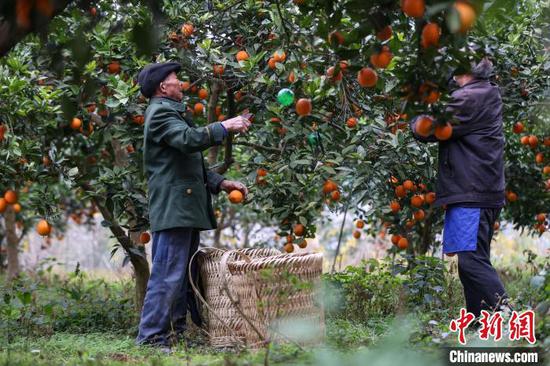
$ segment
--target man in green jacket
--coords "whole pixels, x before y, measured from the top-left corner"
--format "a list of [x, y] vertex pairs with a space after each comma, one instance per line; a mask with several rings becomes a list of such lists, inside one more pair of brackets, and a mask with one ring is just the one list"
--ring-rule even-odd
[[227, 180], [222, 176], [205, 168], [202, 151], [212, 146], [221, 145], [228, 132], [246, 132], [250, 125], [249, 121], [241, 116], [199, 127], [185, 116], [186, 110], [182, 102], [181, 83], [175, 74], [182, 68], [177, 62], [151, 64], [147, 66], [138, 75], [141, 93], [151, 100], [145, 114], [144, 147], [144, 160], [148, 181], [149, 217], [153, 239], [152, 248], [152, 269], [143, 306], [137, 339], [137, 344], [149, 344], [162, 347], [168, 353], [174, 337], [182, 336], [185, 329], [187, 310], [192, 301], [187, 277], [189, 260], [199, 247], [200, 231], [216, 228], [216, 221], [212, 207], [211, 195], [224, 191], [240, 190], [245, 197], [248, 192], [246, 186], [239, 182]]

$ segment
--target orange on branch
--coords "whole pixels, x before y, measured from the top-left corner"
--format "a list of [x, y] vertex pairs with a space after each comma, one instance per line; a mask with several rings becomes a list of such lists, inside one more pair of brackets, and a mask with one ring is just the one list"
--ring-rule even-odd
[[208, 98], [208, 90], [207, 90], [203, 88], [202, 88], [198, 91], [198, 95], [199, 99], [203, 99], [204, 100]]
[[376, 35], [377, 39], [383, 42], [384, 41], [389, 40], [392, 36], [392, 29], [391, 25], [387, 25], [379, 31], [378, 31]]
[[50, 234], [51, 232], [51, 227], [47, 220], [43, 219], [41, 219], [38, 223], [36, 227], [36, 230], [38, 234], [42, 236], [46, 236]]
[[537, 214], [536, 219], [539, 223], [544, 223], [546, 219], [546, 214], [542, 213], [538, 213], [540, 214]]
[[13, 209], [15, 213], [20, 213], [22, 209], [22, 207], [19, 203], [15, 203], [13, 206]]
[[351, 129], [355, 128], [357, 125], [357, 119], [353, 117], [350, 117], [346, 122], [346, 126]]
[[442, 125], [435, 127], [435, 129], [434, 134], [437, 139], [441, 141], [443, 141], [447, 140], [451, 137], [453, 128], [452, 127], [452, 126], [448, 121], [445, 125], [441, 126]]
[[529, 145], [529, 137], [531, 137], [527, 135], [520, 137], [520, 143], [524, 145]]
[[401, 236], [399, 235], [392, 235], [391, 240], [392, 244], [397, 245], [399, 241], [401, 238]]
[[276, 61], [274, 62], [278, 62], [282, 63], [286, 61], [286, 55], [285, 51], [281, 50], [278, 50], [273, 53], [272, 58]]
[[454, 7], [458, 13], [461, 25], [460, 28], [460, 32], [465, 33], [474, 25], [476, 18], [476, 13], [474, 8], [471, 4], [466, 1], [458, 1], [454, 3]]
[[246, 51], [242, 50], [238, 52], [237, 51], [236, 58], [238, 62], [243, 61], [245, 61], [249, 59], [249, 55]]
[[185, 23], [182, 27], [181, 30], [182, 34], [186, 37], [190, 37], [193, 33], [194, 32], [194, 28], [193, 24], [189, 23]]
[[112, 61], [108, 66], [108, 72], [111, 74], [117, 74], [121, 71], [121, 67], [119, 62], [117, 61]]
[[75, 130], [79, 130], [82, 126], [82, 120], [78, 118], [74, 117], [76, 118], [73, 118], [70, 124], [71, 129]]
[[8, 204], [4, 198], [0, 198], [0, 213], [1, 213], [5, 212], [6, 208], [7, 210]]
[[224, 73], [224, 66], [222, 65], [213, 65], [213, 74], [216, 76], [221, 77]]
[[334, 66], [330, 66], [332, 67], [329, 67], [326, 74], [328, 79], [332, 81], [333, 82], [338, 82], [342, 80], [343, 76], [343, 74], [341, 70], [335, 75], [334, 76], [335, 71], [335, 67]]
[[439, 43], [439, 39], [441, 34], [441, 29], [437, 23], [430, 22], [426, 24], [423, 28], [421, 36], [421, 44], [423, 48], [433, 47], [437, 47]]
[[359, 219], [360, 220], [357, 220], [355, 224], [357, 228], [361, 229], [365, 226], [365, 222], [363, 220]]
[[518, 122], [514, 124], [513, 128], [513, 132], [517, 134], [519, 134], [523, 132], [524, 130], [524, 126], [522, 122]]
[[401, 0], [401, 8], [403, 12], [407, 15], [411, 17], [419, 18], [423, 16], [425, 11], [425, 1], [423, 0]]
[[436, 195], [435, 192], [429, 192], [425, 195], [425, 199], [426, 203], [430, 205], [434, 203], [436, 199]]
[[370, 57], [370, 61], [372, 65], [376, 68], [385, 68], [389, 65], [391, 61], [393, 56], [388, 46], [383, 46], [381, 51], [378, 53], [372, 54]]
[[411, 198], [411, 202], [410, 200], [412, 206], [417, 208], [421, 207], [424, 203], [424, 197], [421, 195], [415, 195]]
[[542, 164], [544, 161], [544, 154], [541, 152], [540, 152], [536, 154], [535, 159], [535, 160], [537, 164]]
[[323, 185], [323, 193], [326, 194], [330, 193], [338, 189], [338, 185], [334, 182], [331, 180], [329, 179], [325, 181]]
[[360, 86], [372, 88], [372, 87], [376, 86], [378, 80], [378, 76], [375, 70], [372, 69], [368, 67], [365, 67], [358, 71], [357, 78], [357, 80]]
[[398, 185], [395, 189], [395, 194], [398, 198], [402, 198], [406, 196], [407, 195], [407, 191], [406, 190], [403, 186], [404, 185]]
[[300, 98], [296, 103], [295, 110], [296, 108], [296, 113], [300, 116], [306, 116], [311, 114], [312, 110], [312, 104], [310, 99], [306, 98]]
[[277, 61], [272, 57], [268, 60], [268, 67], [273, 70], [277, 69], [276, 68], [276, 65]]
[[305, 232], [305, 228], [304, 225], [300, 224], [296, 224], [293, 229], [294, 235], [299, 236], [303, 236]]
[[425, 216], [425, 212], [421, 209], [415, 212], [414, 212], [413, 216], [416, 221], [420, 221], [424, 220]]
[[5, 201], [9, 204], [13, 204], [17, 203], [17, 199], [18, 199], [16, 192], [12, 190], [7, 190], [4, 195], [4, 197]]
[[195, 115], [198, 115], [203, 113], [204, 109], [204, 105], [201, 103], [196, 103], [194, 106], [193, 111]]
[[147, 244], [150, 240], [151, 237], [149, 233], [147, 232], [142, 232], [139, 237], [139, 242], [142, 244]]
[[399, 249], [405, 249], [407, 248], [409, 243], [408, 244], [408, 239], [404, 237], [401, 237], [398, 242], [397, 245]]
[[432, 119], [426, 116], [424, 116], [419, 118], [416, 122], [415, 126], [415, 130], [417, 134], [423, 137], [428, 137], [430, 134], [433, 126], [433, 122]]
[[356, 229], [353, 233], [353, 237], [356, 239], [359, 239], [361, 236], [361, 232], [357, 230]]
[[284, 245], [284, 251], [287, 253], [292, 253], [294, 251], [294, 247], [292, 243], [289, 242]]
[[399, 212], [401, 208], [400, 204], [396, 201], [392, 201], [390, 204], [390, 208], [393, 213], [395, 213]]
[[404, 189], [409, 191], [413, 190], [414, 186], [414, 183], [410, 180], [405, 180], [403, 183], [403, 185]]
[[341, 196], [340, 192], [337, 190], [335, 190], [331, 192], [331, 197], [332, 201], [339, 201], [339, 200]]
[[538, 144], [538, 137], [534, 135], [530, 135], [529, 138], [528, 142], [531, 148], [535, 148]]

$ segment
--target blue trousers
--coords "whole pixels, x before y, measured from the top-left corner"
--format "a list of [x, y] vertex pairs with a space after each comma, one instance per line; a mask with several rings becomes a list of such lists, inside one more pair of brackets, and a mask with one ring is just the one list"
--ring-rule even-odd
[[[195, 310], [194, 299], [189, 285], [188, 272], [189, 260], [197, 250], [200, 242], [200, 230], [191, 228], [173, 228], [152, 233], [152, 268], [146, 291], [136, 343], [141, 344], [170, 345], [174, 336], [180, 335], [185, 331], [186, 319], [188, 307]], [[193, 266], [192, 272], [196, 273], [197, 267]]]
[[499, 215], [501, 209], [493, 208], [481, 208], [478, 233], [477, 238], [477, 247], [475, 251], [468, 251], [458, 252], [458, 267], [459, 277], [463, 285], [467, 311], [471, 312], [479, 318], [481, 310], [491, 311], [499, 305], [507, 304], [507, 295], [503, 285], [496, 271], [492, 265], [490, 259], [490, 247], [494, 231], [493, 226]]

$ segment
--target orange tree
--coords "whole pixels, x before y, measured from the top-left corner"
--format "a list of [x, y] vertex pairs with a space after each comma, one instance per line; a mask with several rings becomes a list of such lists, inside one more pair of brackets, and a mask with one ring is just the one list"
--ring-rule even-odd
[[[422, 113], [435, 117], [426, 125], [444, 139], [450, 130], [444, 108], [449, 96], [447, 77], [454, 67], [468, 68], [470, 62], [488, 54], [495, 61], [506, 104], [505, 124], [509, 142], [506, 153], [508, 189], [520, 197], [506, 208], [506, 218], [521, 227], [544, 229], [545, 222], [536, 221], [548, 206], [546, 154], [544, 116], [540, 107], [547, 84], [547, 55], [542, 53], [544, 20], [536, 2], [504, 2], [388, 1], [363, 1], [236, 2], [168, 3], [153, 11], [137, 2], [96, 2], [88, 10], [71, 5], [49, 23], [49, 32], [45, 42], [30, 36], [1, 61], [7, 66], [12, 58], [30, 69], [30, 75], [18, 75], [33, 86], [26, 95], [17, 95], [16, 102], [34, 103], [33, 95], [49, 92], [48, 114], [35, 113], [21, 120], [19, 138], [35, 147], [37, 157], [51, 151], [51, 177], [59, 176], [80, 200], [80, 208], [98, 209], [135, 269], [139, 306], [150, 271], [138, 235], [147, 229], [146, 184], [141, 164], [142, 126], [146, 100], [140, 97], [135, 79], [139, 70], [150, 61], [175, 60], [184, 64], [185, 102], [199, 125], [248, 111], [254, 114], [253, 128], [247, 136], [229, 136], [224, 146], [209, 150], [209, 165], [235, 178], [248, 180], [253, 190], [234, 218], [253, 217], [264, 223], [277, 225], [279, 235], [286, 238], [285, 250], [307, 245], [304, 238], [313, 236], [325, 209], [337, 212], [353, 211], [371, 234], [390, 230], [395, 251], [406, 248], [409, 253], [425, 253], [433, 247], [435, 234], [440, 230], [443, 210], [432, 208], [437, 146], [422, 146], [411, 138], [406, 121]], [[538, 136], [539, 143], [520, 149], [512, 127], [521, 120], [527, 133]], [[498, 6], [527, 9], [515, 19], [501, 19]], [[276, 99], [281, 89], [291, 89], [295, 99], [286, 107]], [[60, 197], [46, 195], [40, 204], [62, 210]], [[16, 180], [17, 171], [7, 166], [4, 187]], [[8, 133], [3, 153], [13, 155], [12, 137]], [[14, 118], [12, 107], [1, 110], [0, 120]], [[215, 204], [222, 213], [229, 204], [223, 195]], [[355, 238], [361, 235], [359, 222]]]

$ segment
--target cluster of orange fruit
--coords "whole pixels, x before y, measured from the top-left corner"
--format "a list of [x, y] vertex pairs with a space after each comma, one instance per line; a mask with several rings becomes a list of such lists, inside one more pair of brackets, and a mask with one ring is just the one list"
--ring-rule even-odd
[[330, 179], [327, 179], [324, 183], [322, 189], [323, 195], [327, 196], [326, 201], [325, 201], [328, 205], [332, 200], [332, 202], [336, 202], [340, 200], [341, 195], [338, 186], [335, 182]]
[[413, 217], [406, 222], [405, 226], [409, 231], [418, 222], [423, 221], [426, 215], [423, 207], [430, 206], [436, 201], [436, 192], [428, 191], [426, 185], [422, 183], [415, 184], [412, 180], [406, 180], [400, 185], [396, 177], [392, 177], [390, 181], [395, 187], [394, 189], [396, 200], [391, 201], [390, 205], [390, 209], [393, 214], [396, 214], [401, 211], [402, 207], [400, 201], [410, 196], [409, 202], [411, 207], [415, 209], [413, 213]]
[[268, 67], [273, 70], [277, 69], [276, 68], [276, 64], [279, 63], [284, 63], [286, 60], [286, 52], [283, 50], [276, 50], [269, 59], [268, 62]]
[[416, 121], [415, 130], [417, 134], [423, 137], [428, 137], [433, 134], [438, 140], [443, 141], [448, 140], [452, 135], [453, 130], [452, 125], [448, 122], [443, 125], [439, 125], [434, 127], [433, 119], [428, 116], [422, 116]]
[[355, 239], [359, 239], [361, 237], [361, 233], [360, 229], [363, 229], [365, 225], [364, 221], [361, 219], [357, 219], [355, 222], [356, 231], [355, 229], [353, 232], [353, 234], [352, 234]]
[[286, 236], [286, 242], [283, 248], [286, 253], [292, 253], [294, 250], [294, 237], [299, 238], [295, 244], [299, 246], [299, 248], [303, 249], [307, 247], [307, 241], [304, 237], [306, 233], [306, 229], [303, 224], [299, 223], [300, 224], [295, 224], [293, 228], [293, 232], [294, 236], [290, 234]]
[[12, 190], [7, 190], [1, 198], [0, 196], [0, 213], [4, 213], [9, 206], [10, 205], [15, 213], [19, 213], [22, 209], [21, 205], [18, 202], [18, 197], [16, 192]]
[[546, 221], [547, 217], [545, 213], [540, 213], [536, 215], [536, 222], [537, 222], [534, 227], [535, 227], [536, 231], [537, 229], [540, 233], [544, 233], [545, 232], [547, 228]]

